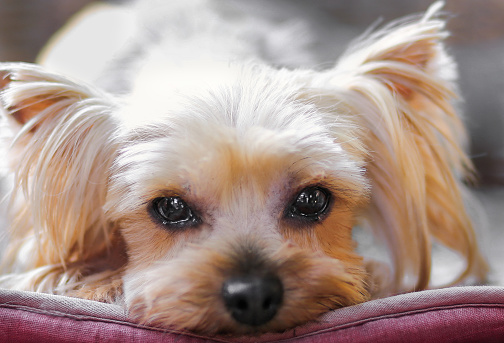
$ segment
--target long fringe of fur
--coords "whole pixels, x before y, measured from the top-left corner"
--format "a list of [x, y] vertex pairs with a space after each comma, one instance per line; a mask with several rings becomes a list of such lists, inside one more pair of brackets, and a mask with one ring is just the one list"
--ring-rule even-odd
[[110, 114], [114, 106], [112, 99], [106, 99], [102, 93], [57, 75], [49, 73], [32, 64], [1, 64], [0, 72], [9, 83], [0, 94], [0, 98], [9, 118], [24, 121], [11, 146], [14, 157], [13, 165], [15, 184], [12, 193], [11, 211], [14, 215], [11, 226], [12, 238], [4, 262], [4, 268], [8, 272], [27, 270], [43, 266], [59, 265], [64, 269], [66, 265], [74, 261], [85, 261], [107, 247], [110, 230], [101, 210], [107, 188], [106, 172], [115, 152], [113, 118]]
[[459, 253], [466, 261], [466, 267], [454, 284], [472, 274], [482, 281], [488, 269], [478, 250], [477, 241], [471, 221], [467, 214], [463, 200], [464, 185], [460, 179], [473, 176], [472, 163], [462, 149], [466, 136], [463, 126], [453, 104], [457, 97], [457, 90], [454, 85], [456, 72], [453, 61], [445, 52], [441, 42], [448, 36], [444, 28], [445, 22], [435, 16], [442, 3], [435, 3], [422, 20], [403, 23], [398, 27], [392, 26], [372, 34], [340, 60], [335, 69], [338, 73], [330, 82], [342, 88], [349, 89], [344, 95], [358, 112], [362, 113], [359, 119], [368, 130], [363, 138], [370, 152], [368, 174], [373, 181], [372, 204], [366, 216], [367, 223], [377, 235], [382, 237], [388, 245], [395, 269], [393, 288], [394, 292], [425, 289], [429, 286], [432, 237]]

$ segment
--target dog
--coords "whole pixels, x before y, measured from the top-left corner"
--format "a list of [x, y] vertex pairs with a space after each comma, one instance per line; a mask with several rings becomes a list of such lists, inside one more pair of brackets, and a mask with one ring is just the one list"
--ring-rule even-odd
[[[432, 242], [438, 242], [458, 253], [466, 265], [452, 284], [471, 279], [483, 281], [488, 270], [464, 202], [465, 182], [474, 175], [472, 163], [464, 151], [466, 135], [457, 110], [456, 64], [444, 49], [445, 21], [439, 14], [443, 3], [434, 3], [425, 14], [398, 21], [360, 37], [331, 68], [321, 69], [275, 67], [262, 54], [257, 40], [245, 40], [240, 34], [257, 28], [232, 21], [216, 7], [213, 0], [194, 0], [171, 5], [174, 21], [165, 25], [171, 53], [144, 55], [128, 91], [117, 95], [29, 63], [0, 63], [2, 127], [7, 177], [11, 187], [7, 200], [9, 242], [3, 257], [1, 287], [64, 295], [124, 305], [136, 321], [167, 329], [188, 330], [205, 334], [246, 334], [285, 330], [318, 318], [327, 311], [360, 303], [376, 297], [430, 288]], [[358, 224], [383, 241], [390, 255], [391, 268], [357, 254], [352, 231]], [[177, 32], [172, 25], [188, 25]]]

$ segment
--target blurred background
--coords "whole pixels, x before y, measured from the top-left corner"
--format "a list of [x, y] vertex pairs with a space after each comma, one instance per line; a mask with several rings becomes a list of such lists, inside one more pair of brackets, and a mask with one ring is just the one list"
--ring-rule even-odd
[[[471, 139], [470, 154], [479, 172], [480, 182], [475, 192], [488, 216], [489, 233], [484, 241], [485, 249], [494, 270], [493, 283], [504, 285], [504, 269], [500, 262], [504, 257], [504, 165], [504, 0], [446, 0], [445, 9], [450, 19], [448, 27], [452, 34], [447, 43], [449, 51], [454, 55], [459, 65], [461, 91], [465, 100], [463, 107]], [[20, 61], [33, 62], [50, 37], [76, 13], [94, 1], [88, 0], [0, 0], [0, 61]], [[338, 44], [318, 47], [322, 63], [333, 62], [349, 41], [363, 32], [380, 18], [382, 23], [410, 14], [425, 11], [433, 0], [284, 0], [289, 4], [309, 7], [324, 12], [324, 19], [316, 20], [317, 25], [326, 29], [321, 31], [321, 41], [332, 41], [336, 35]], [[92, 58], [97, 51], [86, 51], [86, 57]], [[116, 23], [111, 22], [109, 28], [117, 30]], [[120, 3], [122, 0], [109, 0], [108, 3]]]

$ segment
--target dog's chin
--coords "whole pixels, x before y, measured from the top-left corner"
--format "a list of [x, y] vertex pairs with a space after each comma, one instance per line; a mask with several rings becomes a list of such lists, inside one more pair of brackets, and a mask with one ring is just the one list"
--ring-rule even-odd
[[[224, 244], [217, 248], [210, 246], [196, 246], [188, 249], [177, 258], [170, 261], [154, 263], [150, 268], [137, 268], [125, 275], [125, 294], [130, 314], [139, 321], [147, 325], [180, 331], [191, 331], [206, 334], [259, 334], [265, 332], [282, 331], [315, 319], [323, 313], [338, 308], [366, 301], [369, 296], [366, 289], [365, 274], [362, 269], [348, 266], [343, 262], [317, 253], [313, 253], [286, 243], [274, 249], [264, 246], [261, 242], [249, 238], [232, 243]], [[235, 279], [244, 280], [254, 279], [254, 288], [259, 280], [262, 296], [252, 295], [252, 300], [265, 299], [264, 306], [250, 303], [242, 299], [242, 303], [230, 305], [226, 289], [228, 282]]]

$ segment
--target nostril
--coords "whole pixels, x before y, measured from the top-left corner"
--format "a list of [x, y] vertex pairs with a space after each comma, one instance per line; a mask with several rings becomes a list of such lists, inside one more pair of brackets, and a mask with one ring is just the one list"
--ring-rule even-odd
[[248, 303], [246, 299], [245, 298], [241, 298], [236, 301], [236, 306], [238, 310], [243, 311], [247, 311], [248, 307]]
[[272, 299], [271, 297], [267, 297], [264, 301], [262, 306], [264, 310], [267, 310], [271, 308], [272, 304]]
[[252, 275], [247, 275], [230, 278], [224, 283], [222, 289], [222, 296], [227, 309], [235, 320], [243, 324], [253, 326], [257, 326], [265, 324], [271, 320], [276, 314], [281, 305], [283, 298], [283, 287], [281, 282], [278, 277], [271, 275], [262, 276]]

